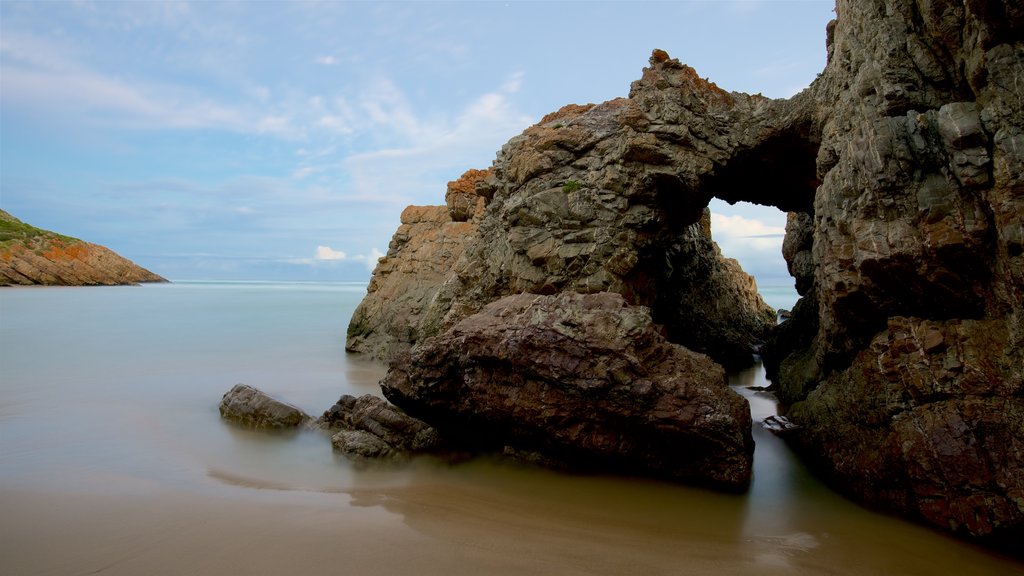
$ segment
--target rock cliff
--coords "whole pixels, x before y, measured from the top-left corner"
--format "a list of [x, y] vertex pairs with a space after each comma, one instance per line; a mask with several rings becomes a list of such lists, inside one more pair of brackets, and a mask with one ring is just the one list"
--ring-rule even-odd
[[827, 66], [810, 88], [786, 101], [726, 92], [658, 49], [627, 97], [595, 105], [565, 107], [513, 139], [498, 153], [492, 172], [475, 185], [477, 226], [427, 297], [417, 299], [411, 344], [433, 335], [450, 338], [461, 322], [508, 294], [619, 293], [628, 304], [648, 307], [671, 341], [704, 353], [728, 366], [740, 365], [767, 330], [771, 318], [739, 271], [719, 254], [708, 233], [706, 206], [711, 197], [771, 205], [790, 213], [783, 251], [801, 298], [788, 322], [775, 329], [764, 350], [766, 366], [796, 428], [786, 435], [835, 485], [856, 498], [967, 537], [1012, 548], [1024, 535], [1024, 156], [1024, 6], [1014, 1], [838, 0], [835, 19], [825, 31]]
[[108, 285], [135, 284], [145, 282], [167, 282], [162, 277], [142, 268], [104, 247], [33, 227], [0, 210], [0, 286], [11, 285]]
[[1018, 548], [1024, 529], [1024, 296], [1024, 90], [1024, 8], [1018, 2], [840, 1], [828, 35], [828, 63], [821, 77], [801, 97], [812, 101], [808, 116], [820, 136], [813, 207], [790, 219], [784, 253], [806, 299], [769, 348], [769, 367], [784, 401], [793, 404], [788, 417], [801, 427], [791, 438], [840, 488], [866, 502], [900, 512], [962, 535]]
[[401, 224], [393, 236], [387, 253], [376, 265], [366, 296], [357, 307], [349, 324], [346, 347], [349, 351], [367, 353], [375, 357], [386, 359], [406, 350], [423, 337], [422, 318], [455, 263], [464, 254], [466, 243], [475, 235], [483, 209], [483, 198], [476, 195], [474, 185], [488, 175], [491, 171], [469, 170], [459, 179], [449, 183], [445, 206], [410, 206], [401, 213]]

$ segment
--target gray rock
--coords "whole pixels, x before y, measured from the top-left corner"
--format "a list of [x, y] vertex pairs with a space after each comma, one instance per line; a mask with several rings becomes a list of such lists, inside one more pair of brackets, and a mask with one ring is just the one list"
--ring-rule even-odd
[[293, 429], [313, 421], [310, 417], [296, 407], [274, 399], [255, 388], [244, 384], [237, 384], [223, 396], [219, 406], [221, 417], [226, 420], [237, 424], [256, 429]]
[[[383, 398], [371, 395], [358, 397], [343, 395], [336, 404], [326, 411], [319, 420], [319, 425], [333, 432], [332, 442], [335, 448], [344, 453], [364, 458], [397, 458], [419, 453], [436, 451], [444, 447], [436, 430], [424, 422], [409, 416]], [[368, 440], [371, 435], [376, 441]], [[387, 447], [378, 450], [373, 447]]]
[[358, 461], [377, 461], [393, 459], [400, 455], [392, 446], [374, 434], [361, 430], [341, 430], [332, 435], [331, 440], [333, 448], [351, 459]]

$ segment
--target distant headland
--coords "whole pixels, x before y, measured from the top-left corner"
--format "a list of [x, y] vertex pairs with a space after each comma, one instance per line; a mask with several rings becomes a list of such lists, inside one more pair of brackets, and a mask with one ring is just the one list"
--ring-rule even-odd
[[23, 222], [5, 211], [0, 210], [0, 286], [24, 286], [39, 285], [60, 286], [125, 285], [156, 282], [168, 282], [163, 277], [143, 268], [102, 246], [32, 226]]

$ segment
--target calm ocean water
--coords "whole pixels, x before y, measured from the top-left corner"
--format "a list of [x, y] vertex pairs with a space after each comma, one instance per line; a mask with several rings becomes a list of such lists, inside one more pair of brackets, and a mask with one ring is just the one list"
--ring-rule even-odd
[[[755, 479], [748, 495], [735, 496], [638, 479], [574, 476], [483, 460], [455, 466], [426, 461], [400, 468], [360, 469], [333, 455], [327, 437], [313, 432], [284, 437], [248, 432], [221, 423], [216, 409], [220, 398], [234, 383], [246, 382], [318, 416], [342, 394], [378, 393], [381, 365], [344, 354], [344, 327], [366, 289], [362, 284], [180, 283], [139, 287], [0, 289], [0, 496], [26, 490], [53, 494], [136, 495], [187, 494], [196, 499], [227, 499], [241, 504], [279, 499], [281, 493], [348, 494], [348, 521], [358, 524], [366, 507], [378, 509], [421, 544], [456, 554], [469, 543], [520, 538], [529, 543], [532, 526], [558, 535], [558, 546], [536, 542], [536, 553], [563, 562], [577, 554], [595, 568], [582, 573], [698, 573], [661, 568], [686, 565], [686, 555], [702, 554], [701, 565], [719, 566], [718, 574], [1024, 574], [1021, 565], [930, 531], [856, 506], [821, 486], [777, 439], [756, 427]], [[478, 565], [467, 559], [466, 574], [506, 573], [526, 551], [514, 546], [495, 546]], [[756, 420], [775, 412], [772, 399], [745, 387], [765, 384], [760, 367], [735, 375], [732, 382], [750, 401]], [[791, 308], [797, 296], [790, 288], [762, 287], [766, 300], [775, 307]], [[0, 532], [17, 529], [0, 520]]]

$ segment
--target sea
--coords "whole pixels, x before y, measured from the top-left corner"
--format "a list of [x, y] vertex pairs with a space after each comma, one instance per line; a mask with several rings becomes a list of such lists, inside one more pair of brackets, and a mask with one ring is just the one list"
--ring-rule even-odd
[[[384, 365], [344, 351], [346, 324], [367, 289], [364, 283], [178, 282], [124, 287], [0, 288], [0, 574], [261, 574], [311, 570], [326, 574], [661, 574], [999, 575], [1024, 574], [1024, 564], [923, 527], [858, 505], [827, 489], [778, 439], [755, 424], [754, 478], [748, 494], [734, 495], [641, 478], [556, 472], [486, 457], [455, 464], [423, 458], [401, 465], [357, 465], [333, 453], [327, 435], [313, 430], [279, 435], [250, 431], [222, 422], [217, 407], [222, 395], [236, 383], [250, 384], [315, 416], [326, 410], [343, 394], [378, 394]], [[750, 401], [755, 423], [776, 412], [774, 398], [757, 388], [767, 385], [761, 366], [731, 375], [731, 385]], [[791, 286], [766, 286], [761, 293], [774, 308], [791, 308], [797, 297]]]

